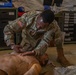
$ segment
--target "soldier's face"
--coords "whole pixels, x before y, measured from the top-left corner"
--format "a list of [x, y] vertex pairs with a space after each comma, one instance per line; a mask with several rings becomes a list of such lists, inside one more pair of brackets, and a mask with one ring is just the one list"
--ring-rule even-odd
[[42, 17], [39, 16], [37, 19], [36, 23], [36, 27], [39, 29], [43, 29], [47, 27], [49, 24], [50, 23], [44, 23]]

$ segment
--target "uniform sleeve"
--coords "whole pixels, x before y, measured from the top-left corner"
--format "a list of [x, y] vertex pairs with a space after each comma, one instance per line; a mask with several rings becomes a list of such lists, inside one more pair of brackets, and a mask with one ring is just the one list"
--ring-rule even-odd
[[37, 51], [36, 55], [38, 53], [40, 55], [44, 54], [46, 52], [48, 45], [49, 47], [50, 42], [53, 38], [54, 34], [54, 31], [52, 30], [48, 31], [44, 34], [44, 36], [37, 47], [33, 50], [35, 50], [36, 53]]
[[5, 26], [4, 31], [4, 40], [7, 45], [8, 46], [12, 44], [14, 44], [14, 33], [21, 31], [26, 25], [27, 19], [27, 14], [24, 14], [23, 16], [13, 21], [7, 25]]

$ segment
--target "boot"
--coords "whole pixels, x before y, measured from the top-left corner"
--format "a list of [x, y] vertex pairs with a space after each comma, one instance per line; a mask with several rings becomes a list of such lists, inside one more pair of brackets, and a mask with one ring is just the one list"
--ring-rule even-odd
[[64, 67], [71, 66], [73, 64], [70, 64], [70, 63], [66, 58], [64, 55], [63, 48], [61, 49], [57, 49], [58, 57], [57, 56], [57, 61]]
[[58, 62], [64, 67], [71, 66], [72, 64], [64, 57], [59, 57], [61, 58], [57, 58], [57, 62]]

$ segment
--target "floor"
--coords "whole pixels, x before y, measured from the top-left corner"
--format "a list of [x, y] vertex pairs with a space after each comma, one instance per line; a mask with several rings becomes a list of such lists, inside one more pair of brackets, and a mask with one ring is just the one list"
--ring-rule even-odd
[[[73, 64], [76, 65], [76, 44], [64, 44], [63, 48], [64, 46], [64, 53], [68, 61]], [[51, 61], [55, 66], [60, 67], [62, 66], [56, 61], [57, 53], [55, 47], [49, 47], [47, 51], [45, 52], [48, 54]], [[0, 53], [0, 55], [7, 54], [5, 53], [9, 53], [13, 50], [1, 50]], [[53, 68], [50, 66], [46, 66], [46, 68], [43, 68], [44, 73], [47, 69], [50, 69], [47, 67], [51, 67], [51, 70], [50, 68], [51, 75], [55, 75], [53, 73]], [[46, 75], [50, 75], [50, 74], [46, 74]]]
[[[76, 65], [76, 44], [66, 44], [62, 47], [64, 47], [64, 53], [69, 62], [70, 62]], [[50, 58], [55, 64], [57, 66], [59, 66], [59, 63], [56, 62], [57, 53], [55, 47], [49, 47], [47, 51], [48, 54]]]
[[[74, 65], [76, 65], [76, 44], [64, 44], [63, 48], [64, 46], [64, 52], [65, 56], [70, 63]], [[57, 53], [55, 48], [57, 47], [49, 47], [46, 53], [48, 53], [50, 59], [53, 64], [57, 67], [63, 67], [56, 61], [57, 55]], [[46, 66], [46, 68], [43, 68], [45, 72], [48, 68], [50, 71], [50, 73], [48, 74], [45, 75], [50, 75], [51, 72], [51, 75], [54, 75], [54, 68], [51, 66]], [[60, 74], [59, 74], [57, 75], [62, 75]]]

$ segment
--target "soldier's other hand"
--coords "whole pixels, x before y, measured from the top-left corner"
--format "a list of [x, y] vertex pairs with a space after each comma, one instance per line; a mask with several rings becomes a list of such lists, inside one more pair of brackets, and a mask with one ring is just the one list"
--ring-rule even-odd
[[40, 54], [40, 50], [34, 50], [35, 52], [35, 56], [39, 56]]
[[11, 45], [11, 49], [12, 49], [18, 53], [22, 53], [21, 52], [22, 47], [19, 45]]
[[22, 56], [31, 55], [35, 55], [35, 52], [33, 51], [29, 51], [19, 54]]

